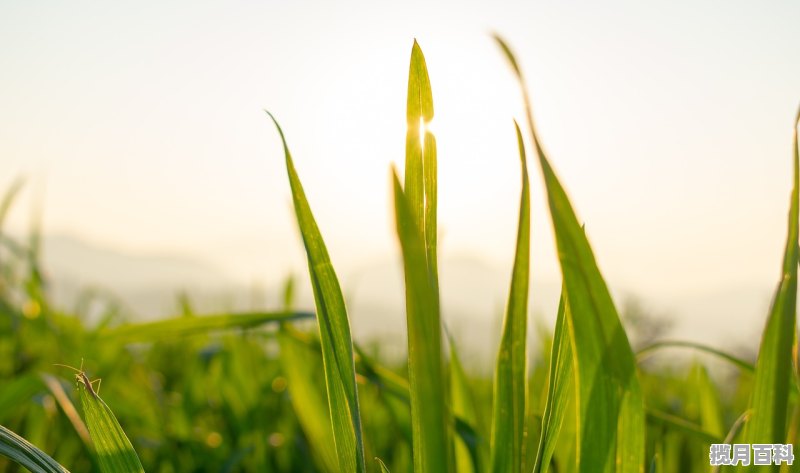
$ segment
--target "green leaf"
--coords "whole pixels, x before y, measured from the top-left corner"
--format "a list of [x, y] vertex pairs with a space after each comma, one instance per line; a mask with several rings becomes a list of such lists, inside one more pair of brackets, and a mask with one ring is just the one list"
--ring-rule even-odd
[[112, 411], [106, 404], [95, 392], [79, 381], [78, 386], [85, 422], [90, 434], [96, 455], [97, 462], [102, 473], [143, 473], [144, 470], [135, 451]]
[[782, 443], [786, 440], [788, 403], [793, 378], [792, 363], [793, 356], [792, 350], [796, 329], [796, 310], [798, 267], [798, 192], [800, 188], [798, 154], [797, 122], [800, 118], [799, 113], [794, 125], [793, 160], [793, 185], [788, 222], [788, 232], [780, 281], [776, 290], [764, 332], [756, 365], [753, 391], [750, 400], [751, 416], [745, 429], [744, 438], [745, 443]]
[[260, 312], [233, 314], [224, 314], [173, 318], [151, 322], [124, 325], [103, 331], [100, 336], [100, 340], [112, 340], [116, 342], [144, 342], [223, 330], [253, 328], [268, 323], [282, 322], [313, 318], [315, 314], [307, 312], [295, 312], [283, 311], [281, 312]]
[[493, 416], [491, 435], [491, 472], [522, 472], [524, 468], [524, 445], [528, 394], [527, 379], [527, 316], [529, 284], [530, 234], [530, 196], [526, 157], [522, 135], [516, 122], [514, 122], [520, 155], [522, 175], [522, 185], [516, 250], [508, 303], [496, 365], [494, 384]]
[[433, 134], [426, 129], [433, 116], [433, 103], [429, 77], [423, 53], [418, 43], [414, 40], [409, 67], [405, 175], [405, 189], [401, 188], [395, 172], [394, 179], [394, 190], [397, 230], [403, 254], [406, 294], [410, 385], [412, 420], [414, 466], [415, 472], [448, 472], [450, 467], [450, 452], [449, 431], [450, 413], [447, 408], [445, 383], [447, 379], [443, 361], [439, 297], [437, 253], [437, 208], [436, 143]]
[[401, 187], [397, 174], [393, 171], [393, 180], [397, 230], [402, 250], [405, 277], [408, 335], [410, 396], [411, 403], [414, 461], [414, 471], [420, 473], [449, 472], [448, 413], [445, 402], [445, 379], [442, 352], [442, 341], [438, 294], [426, 261], [426, 252], [421, 232], [414, 219], [411, 203]]
[[267, 112], [275, 124], [283, 143], [286, 165], [293, 198], [295, 212], [307, 255], [310, 277], [316, 305], [329, 407], [340, 472], [365, 472], [364, 451], [350, 327], [341, 288], [323, 240], [306, 198], [302, 185], [296, 172], [283, 132], [274, 117]]
[[58, 463], [52, 458], [24, 439], [6, 428], [0, 425], [0, 455], [5, 456], [16, 463], [28, 469], [33, 473], [69, 473], [69, 471]]
[[534, 464], [533, 473], [546, 472], [551, 462], [569, 401], [570, 389], [575, 389], [572, 385], [572, 368], [573, 360], [569, 337], [567, 330], [568, 308], [562, 291], [558, 311], [550, 361], [547, 398], [544, 413], [542, 419], [542, 432], [540, 437], [536, 460]]
[[530, 132], [543, 175], [569, 309], [568, 324], [575, 362], [575, 370], [578, 399], [578, 466], [580, 472], [605, 472], [638, 473], [643, 471], [645, 463], [645, 419], [642, 395], [637, 375], [635, 358], [605, 282], [602, 277], [584, 231], [575, 214], [564, 189], [555, 174], [542, 148], [535, 129], [528, 93], [520, 69], [509, 48], [500, 38], [496, 38], [512, 65], [522, 88]]

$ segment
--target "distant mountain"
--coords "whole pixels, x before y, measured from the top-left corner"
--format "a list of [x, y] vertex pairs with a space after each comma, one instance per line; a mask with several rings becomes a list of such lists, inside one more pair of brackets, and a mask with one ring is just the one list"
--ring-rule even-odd
[[[49, 236], [44, 239], [44, 265], [49, 276], [53, 296], [57, 304], [69, 308], [75, 303], [81, 291], [90, 288], [103, 288], [116, 295], [134, 317], [150, 319], [174, 314], [178, 309], [178, 294], [185, 293], [199, 312], [277, 307], [281, 300], [279, 287], [247, 287], [203, 259], [192, 255], [134, 254], [64, 236]], [[659, 335], [706, 343], [748, 354], [756, 353], [761, 332], [769, 304], [770, 288], [737, 287], [709, 289], [700, 288], [690, 293], [635, 297], [650, 315], [671, 321], [672, 329]], [[498, 268], [472, 255], [445, 257], [440, 265], [440, 273], [443, 317], [449, 330], [465, 348], [461, 351], [474, 354], [476, 361], [488, 368], [497, 345], [510, 281], [510, 268]], [[355, 336], [358, 340], [378, 342], [387, 354], [402, 354], [406, 345], [405, 296], [400, 262], [386, 259], [348, 274], [340, 274]], [[533, 281], [531, 291], [531, 347], [535, 346], [533, 335], [539, 326], [552, 328], [558, 303], [560, 283]], [[298, 307], [313, 308], [314, 302], [303, 270], [298, 281]], [[619, 290], [613, 294], [620, 310], [626, 310], [631, 291]]]

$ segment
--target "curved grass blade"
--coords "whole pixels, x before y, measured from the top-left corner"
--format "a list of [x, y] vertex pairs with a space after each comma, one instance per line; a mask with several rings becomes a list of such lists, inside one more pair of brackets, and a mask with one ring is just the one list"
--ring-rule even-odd
[[638, 362], [652, 355], [653, 352], [664, 348], [690, 348], [713, 355], [731, 363], [744, 371], [753, 372], [755, 367], [750, 363], [723, 351], [700, 343], [683, 341], [675, 341], [670, 340], [653, 343], [653, 344], [643, 348], [636, 353]]
[[445, 379], [442, 355], [442, 342], [438, 292], [432, 281], [432, 276], [426, 264], [426, 253], [422, 234], [414, 219], [411, 202], [401, 188], [397, 174], [393, 171], [393, 182], [397, 229], [402, 250], [406, 290], [409, 362], [409, 372], [413, 441], [414, 471], [420, 473], [449, 472], [450, 445], [448, 439], [449, 414], [446, 406]]
[[365, 472], [365, 466], [361, 422], [356, 383], [352, 340], [344, 300], [339, 283], [320, 232], [312, 213], [293, 163], [283, 132], [274, 117], [267, 112], [277, 128], [283, 144], [287, 171], [292, 191], [295, 212], [307, 255], [310, 277], [316, 305], [329, 407], [340, 472]]
[[788, 232], [780, 281], [776, 290], [760, 346], [760, 350], [756, 365], [753, 391], [750, 401], [751, 416], [745, 429], [744, 438], [745, 443], [782, 443], [786, 440], [788, 404], [791, 386], [793, 384], [792, 351], [796, 330], [796, 310], [798, 267], [798, 193], [800, 189], [797, 127], [800, 120], [800, 112], [794, 124], [793, 153], [793, 185], [788, 222]]
[[33, 473], [69, 473], [69, 471], [49, 456], [20, 436], [0, 425], [0, 455], [5, 456], [16, 463], [28, 469]]
[[184, 317], [180, 317], [157, 321], [124, 325], [102, 331], [100, 335], [100, 340], [112, 340], [116, 342], [144, 342], [223, 330], [252, 328], [269, 323], [283, 322], [314, 318], [314, 314], [309, 312], [279, 311], [281, 312], [261, 312]]
[[687, 420], [657, 409], [647, 408], [647, 420], [651, 423], [655, 423], [670, 427], [673, 429], [689, 435], [699, 440], [709, 444], [722, 442], [722, 436], [713, 433], [703, 429], [703, 427], [695, 424]]
[[645, 464], [645, 419], [642, 395], [636, 372], [636, 364], [634, 355], [605, 282], [602, 277], [584, 231], [579, 222], [564, 189], [555, 174], [541, 146], [535, 129], [529, 97], [521, 71], [508, 46], [497, 36], [497, 41], [512, 65], [522, 89], [530, 133], [538, 158], [543, 176], [569, 308], [568, 326], [575, 358], [575, 370], [578, 399], [578, 464], [580, 472], [605, 472], [638, 473], [643, 471]]
[[106, 404], [96, 393], [82, 383], [78, 381], [78, 389], [84, 414], [85, 422], [91, 437], [100, 471], [104, 473], [143, 473], [144, 470], [134, 449], [110, 408]]
[[378, 462], [380, 469], [382, 473], [390, 473], [390, 471], [383, 462], [380, 458], [378, 458], [374, 459]]
[[542, 431], [539, 442], [537, 455], [532, 473], [546, 472], [552, 459], [567, 407], [572, 386], [572, 369], [573, 359], [567, 327], [568, 319], [565, 297], [562, 291], [556, 323], [550, 360], [548, 390], [546, 403], [542, 421]]
[[517, 243], [507, 310], [503, 325], [502, 336], [495, 370], [493, 412], [491, 436], [491, 458], [490, 463], [492, 472], [523, 472], [525, 453], [524, 453], [528, 389], [527, 382], [527, 316], [529, 284], [530, 236], [530, 194], [525, 149], [518, 123], [514, 122], [520, 155], [522, 176], [522, 188], [520, 201]]

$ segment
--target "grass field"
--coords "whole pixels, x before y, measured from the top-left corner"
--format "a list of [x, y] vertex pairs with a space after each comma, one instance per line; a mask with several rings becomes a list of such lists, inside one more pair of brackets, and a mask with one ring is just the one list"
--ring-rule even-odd
[[[277, 118], [269, 115], [284, 142], [284, 155], [296, 216], [306, 254], [315, 307], [294, 307], [293, 282], [287, 280], [283, 305], [268, 313], [196, 314], [187, 300], [181, 313], [157, 322], [139, 323], [123, 319], [114, 303], [97, 299], [70, 313], [50, 305], [40, 265], [38, 234], [20, 242], [2, 233], [2, 222], [20, 186], [10, 189], [0, 207], [0, 470], [130, 472], [246, 471], [319, 472], [634, 472], [687, 473], [714, 470], [709, 465], [710, 443], [797, 443], [800, 420], [798, 393], [796, 306], [798, 254], [798, 150], [795, 132], [793, 185], [784, 260], [775, 262], [777, 283], [771, 309], [765, 316], [758, 356], [754, 363], [697, 343], [661, 342], [634, 351], [580, 221], [538, 138], [523, 72], [506, 43], [496, 40], [519, 81], [527, 113], [516, 129], [520, 155], [501, 158], [520, 160], [519, 220], [513, 268], [494, 374], [489, 378], [464, 368], [455, 342], [440, 319], [437, 243], [437, 139], [426, 126], [434, 116], [434, 98], [422, 49], [414, 41], [409, 68], [406, 149], [403, 172], [393, 168], [392, 194], [398, 244], [405, 276], [408, 352], [407, 363], [390, 363], [352, 339], [343, 293]], [[563, 279], [562, 294], [554, 333], [533, 354], [527, 339], [531, 228], [529, 166], [540, 177], [546, 192]], [[723, 383], [699, 360], [678, 368], [644, 362], [658, 359], [666, 348], [682, 350], [735, 368], [737, 375]], [[775, 465], [757, 471], [796, 471]], [[75, 365], [75, 371], [55, 364]]]

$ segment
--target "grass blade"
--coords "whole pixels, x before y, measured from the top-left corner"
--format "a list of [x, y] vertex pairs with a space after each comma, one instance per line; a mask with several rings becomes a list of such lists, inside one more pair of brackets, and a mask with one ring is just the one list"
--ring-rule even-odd
[[645, 463], [645, 419], [642, 395], [636, 372], [636, 360], [607, 287], [598, 268], [591, 248], [563, 187], [557, 178], [541, 146], [535, 130], [529, 97], [521, 71], [509, 48], [500, 38], [496, 38], [512, 65], [522, 88], [530, 132], [543, 175], [570, 314], [568, 324], [574, 353], [579, 415], [578, 434], [578, 464], [580, 472], [605, 472], [638, 473], [643, 471]]
[[313, 318], [315, 314], [308, 312], [299, 312], [284, 311], [280, 312], [261, 312], [184, 317], [179, 317], [149, 322], [124, 325], [103, 331], [100, 338], [104, 340], [112, 340], [116, 342], [144, 342], [223, 330], [254, 328], [268, 323], [285, 322]]
[[128, 438], [118, 422], [112, 411], [101, 398], [79, 381], [78, 388], [84, 415], [85, 422], [91, 436], [99, 469], [104, 473], [143, 473], [144, 471], [139, 459]]
[[786, 422], [790, 389], [793, 382], [792, 351], [796, 329], [796, 308], [798, 268], [798, 192], [800, 188], [798, 154], [797, 120], [794, 125], [793, 162], [793, 185], [788, 222], [788, 232], [780, 281], [776, 290], [762, 339], [758, 358], [756, 364], [754, 386], [750, 402], [751, 415], [744, 433], [744, 441], [748, 443], [783, 443], [786, 438]]
[[390, 473], [390, 471], [380, 458], [376, 458], [376, 460], [379, 465], [380, 469], [382, 473]]
[[312, 213], [293, 163], [283, 132], [274, 117], [267, 112], [275, 124], [283, 144], [287, 170], [293, 197], [295, 212], [307, 255], [310, 276], [317, 310], [323, 361], [334, 439], [341, 472], [365, 472], [365, 466], [361, 422], [356, 383], [352, 339], [345, 305], [339, 282], [329, 257], [327, 249]]
[[406, 287], [410, 389], [412, 417], [414, 468], [417, 472], [448, 472], [450, 466], [449, 419], [451, 413], [447, 410], [439, 301], [437, 250], [436, 141], [427, 127], [433, 117], [433, 98], [425, 59], [419, 44], [414, 40], [409, 67], [405, 175], [405, 189], [401, 188], [395, 173], [394, 178], [394, 191], [397, 229], [402, 249]]
[[744, 371], [753, 372], [755, 368], [752, 364], [737, 357], [718, 349], [694, 342], [678, 341], [671, 341], [663, 341], [654, 343], [638, 351], [636, 355], [639, 362], [652, 355], [654, 351], [665, 348], [691, 348], [715, 356], [732, 364]]
[[16, 463], [28, 469], [33, 473], [68, 473], [70, 472], [49, 456], [27, 441], [15, 433], [0, 425], [0, 455], [5, 456]]
[[520, 202], [517, 243], [508, 303], [496, 365], [494, 385], [493, 417], [491, 435], [491, 472], [522, 472], [524, 468], [524, 446], [527, 406], [527, 317], [529, 282], [530, 236], [530, 194], [526, 159], [523, 141], [519, 126], [514, 122], [521, 160], [522, 180], [522, 188]]
[[422, 234], [414, 219], [411, 202], [401, 188], [397, 175], [393, 172], [393, 180], [397, 230], [402, 250], [405, 277], [408, 333], [409, 371], [414, 460], [414, 471], [421, 473], [449, 472], [448, 412], [446, 408], [445, 379], [442, 355], [442, 342], [438, 295], [426, 262], [426, 253]]
[[558, 311], [549, 368], [549, 383], [546, 403], [542, 421], [542, 432], [540, 437], [537, 455], [532, 473], [546, 472], [552, 459], [567, 407], [569, 399], [572, 380], [572, 368], [573, 360], [567, 327], [568, 320], [566, 301], [562, 290]]

